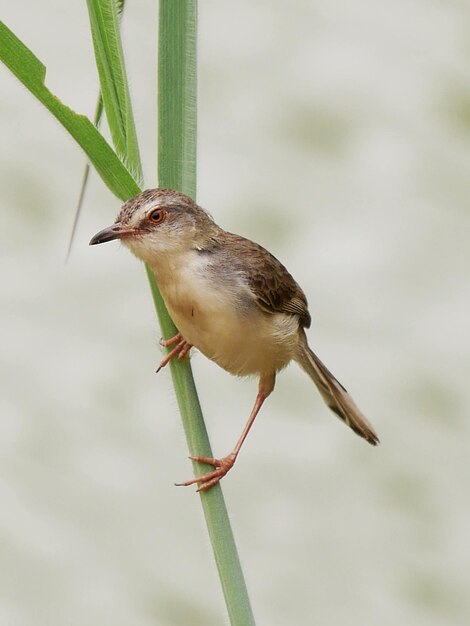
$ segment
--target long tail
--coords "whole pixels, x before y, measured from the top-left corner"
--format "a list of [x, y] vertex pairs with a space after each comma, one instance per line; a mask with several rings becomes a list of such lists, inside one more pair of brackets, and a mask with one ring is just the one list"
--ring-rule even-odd
[[299, 364], [306, 373], [311, 377], [329, 408], [347, 425], [357, 434], [367, 440], [371, 444], [376, 446], [379, 442], [379, 438], [371, 425], [362, 413], [346, 390], [321, 361], [310, 349], [305, 338], [301, 343], [300, 351], [296, 359]]

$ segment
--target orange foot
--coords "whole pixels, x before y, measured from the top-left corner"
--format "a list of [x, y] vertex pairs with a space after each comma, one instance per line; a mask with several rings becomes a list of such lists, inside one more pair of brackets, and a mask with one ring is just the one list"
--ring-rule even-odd
[[191, 460], [213, 466], [215, 469], [202, 475], [181, 483], [176, 483], [176, 486], [189, 486], [198, 483], [202, 483], [197, 490], [199, 492], [207, 490], [219, 482], [228, 472], [233, 466], [236, 459], [236, 454], [232, 453], [227, 456], [220, 459], [215, 459], [211, 457], [195, 456], [189, 457]]
[[177, 359], [181, 359], [187, 356], [192, 345], [184, 339], [180, 332], [178, 334], [171, 338], [167, 340], [160, 339], [160, 344], [164, 347], [168, 347], [177, 344], [166, 356], [161, 362], [156, 372], [158, 372], [169, 363], [169, 361], [177, 355]]

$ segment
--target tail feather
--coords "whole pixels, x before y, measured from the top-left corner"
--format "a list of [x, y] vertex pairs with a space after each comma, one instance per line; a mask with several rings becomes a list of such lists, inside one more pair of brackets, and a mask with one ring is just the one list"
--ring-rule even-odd
[[305, 372], [311, 377], [329, 408], [347, 425], [357, 434], [367, 440], [371, 444], [376, 446], [379, 442], [379, 438], [371, 425], [362, 413], [346, 390], [316, 355], [309, 349], [306, 339], [296, 360]]

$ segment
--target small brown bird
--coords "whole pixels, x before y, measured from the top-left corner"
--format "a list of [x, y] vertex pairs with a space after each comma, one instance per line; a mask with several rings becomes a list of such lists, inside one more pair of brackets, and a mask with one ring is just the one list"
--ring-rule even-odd
[[311, 377], [329, 408], [356, 433], [373, 445], [379, 442], [378, 436], [345, 389], [308, 346], [305, 330], [311, 323], [306, 297], [300, 287], [282, 264], [262, 246], [242, 237], [225, 231], [216, 224], [206, 211], [184, 194], [170, 189], [153, 189], [144, 191], [124, 204], [114, 224], [96, 234], [90, 241], [91, 245], [119, 239], [152, 270], [168, 310], [179, 332], [175, 337], [163, 342], [164, 346], [174, 346], [160, 365], [159, 370], [175, 356], [186, 356], [192, 345], [231, 374], [240, 376], [257, 375], [259, 379], [258, 395], [247, 423], [232, 452], [223, 458], [191, 457], [196, 461], [212, 465], [214, 470], [180, 484], [185, 486], [198, 483], [200, 492], [216, 484], [231, 469], [263, 403], [273, 390], [277, 373], [294, 360]]

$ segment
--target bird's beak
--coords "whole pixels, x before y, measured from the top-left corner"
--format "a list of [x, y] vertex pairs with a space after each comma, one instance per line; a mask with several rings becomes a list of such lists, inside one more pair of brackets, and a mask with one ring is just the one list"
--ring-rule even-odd
[[130, 236], [136, 233], [136, 229], [130, 228], [124, 226], [119, 222], [118, 222], [100, 231], [92, 237], [88, 245], [94, 245], [99, 244], [117, 239], [120, 239], [126, 236]]

